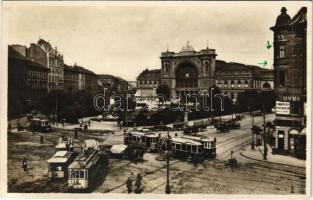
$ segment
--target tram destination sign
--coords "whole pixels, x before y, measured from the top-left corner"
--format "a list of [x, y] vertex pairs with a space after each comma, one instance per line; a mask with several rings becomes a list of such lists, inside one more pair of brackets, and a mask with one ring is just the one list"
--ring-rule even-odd
[[276, 114], [287, 115], [291, 114], [290, 113], [290, 102], [286, 102], [276, 101]]

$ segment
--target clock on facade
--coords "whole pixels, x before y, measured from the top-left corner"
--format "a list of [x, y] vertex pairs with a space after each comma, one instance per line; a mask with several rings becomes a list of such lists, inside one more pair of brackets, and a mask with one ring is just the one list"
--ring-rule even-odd
[[277, 37], [277, 40], [280, 41], [286, 41], [287, 40], [285, 35], [281, 34], [280, 33]]

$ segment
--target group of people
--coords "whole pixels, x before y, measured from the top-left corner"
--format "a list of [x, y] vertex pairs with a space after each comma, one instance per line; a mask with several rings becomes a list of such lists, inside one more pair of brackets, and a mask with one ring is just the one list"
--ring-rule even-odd
[[[140, 194], [143, 190], [141, 180], [142, 182], [142, 177], [140, 173], [138, 174], [137, 175], [135, 182], [135, 187], [134, 191], [136, 194]], [[128, 193], [131, 193], [133, 189], [133, 182], [129, 176], [126, 182], [126, 185]]]
[[131, 150], [129, 153], [129, 159], [135, 162], [136, 165], [137, 163], [138, 162], [143, 162], [143, 159], [144, 151], [142, 150], [133, 149], [135, 150]]
[[84, 124], [84, 127], [83, 125], [83, 121], [80, 121], [80, 126], [82, 129], [82, 126], [86, 135], [88, 131], [88, 125], [90, 127], [91, 126], [91, 122], [89, 119], [87, 123], [89, 124], [87, 125], [88, 124]]

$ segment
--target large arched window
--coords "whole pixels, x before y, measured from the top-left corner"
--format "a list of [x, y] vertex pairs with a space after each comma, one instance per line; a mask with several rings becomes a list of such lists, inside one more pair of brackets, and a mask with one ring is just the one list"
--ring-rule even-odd
[[178, 68], [176, 72], [176, 87], [179, 88], [194, 88], [198, 87], [198, 74], [197, 70], [192, 64], [188, 63], [182, 63]]
[[271, 85], [267, 82], [265, 82], [262, 86], [262, 88], [269, 89], [271, 89]]

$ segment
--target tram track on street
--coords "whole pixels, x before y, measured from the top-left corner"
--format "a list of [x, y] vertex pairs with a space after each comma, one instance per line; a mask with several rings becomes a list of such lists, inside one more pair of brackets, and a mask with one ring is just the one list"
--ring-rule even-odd
[[[286, 187], [290, 187], [292, 183], [296, 183], [295, 187], [302, 188], [302, 184], [306, 185], [305, 184], [304, 181], [300, 180], [292, 180], [291, 174], [287, 176], [289, 177], [285, 177], [268, 175], [264, 169], [263, 171], [261, 171], [265, 173], [256, 172], [254, 171], [252, 172], [248, 172], [248, 174], [252, 175], [248, 177], [250, 178], [242, 178], [236, 177], [236, 181], [240, 180], [252, 182], [256, 182], [254, 183], [260, 182], [274, 185], [278, 183], [276, 182], [280, 182], [280, 185], [284, 185]], [[205, 176], [199, 176], [193, 171], [189, 170], [185, 170], [181, 171], [175, 175], [171, 178], [171, 181], [177, 179], [183, 175], [187, 175], [190, 178], [195, 178], [201, 180], [206, 180], [208, 184], [209, 183], [218, 180], [219, 177], [220, 179], [220, 175], [215, 173], [205, 173]], [[148, 193], [152, 192], [165, 185], [167, 181], [165, 181], [151, 189], [146, 191]], [[247, 175], [247, 172], [248, 171], [240, 171], [236, 170], [235, 173], [239, 173], [245, 176]], [[223, 177], [223, 179], [228, 179], [232, 180], [235, 178], [231, 176], [225, 176], [227, 177]], [[264, 177], [261, 179], [257, 179], [260, 178], [255, 176], [257, 174], [261, 176], [259, 177]], [[283, 181], [288, 181], [286, 182], [281, 182]], [[266, 179], [263, 178], [266, 177]], [[206, 178], [209, 177], [211, 178]]]
[[[251, 140], [250, 138], [246, 139], [247, 138], [243, 138], [241, 139], [245, 139], [245, 140], [236, 145], [221, 152], [217, 153], [218, 159], [218, 160], [222, 159], [226, 159], [225, 158], [226, 153], [230, 153], [232, 150], [233, 152], [234, 153], [239, 151], [250, 144]], [[236, 141], [232, 141], [234, 142], [238, 141], [237, 139]]]
[[237, 139], [240, 139], [245, 137], [251, 135], [251, 133], [245, 133], [247, 134], [243, 134], [233, 137], [227, 139], [216, 144], [218, 145], [215, 146], [226, 145], [227, 145], [235, 141], [237, 141]]
[[[159, 171], [161, 171], [161, 170], [166, 168], [167, 166], [165, 165], [161, 167], [160, 167], [148, 172], [141, 173], [141, 174], [142, 177], [146, 177], [150, 175], [152, 175]], [[121, 184], [113, 188], [105, 190], [105, 191], [102, 192], [106, 193], [111, 192], [117, 189], [126, 185], [126, 183], [122, 183], [124, 184]], [[182, 161], [178, 160], [177, 161], [170, 163], [169, 166], [172, 166], [178, 163], [182, 163]]]

